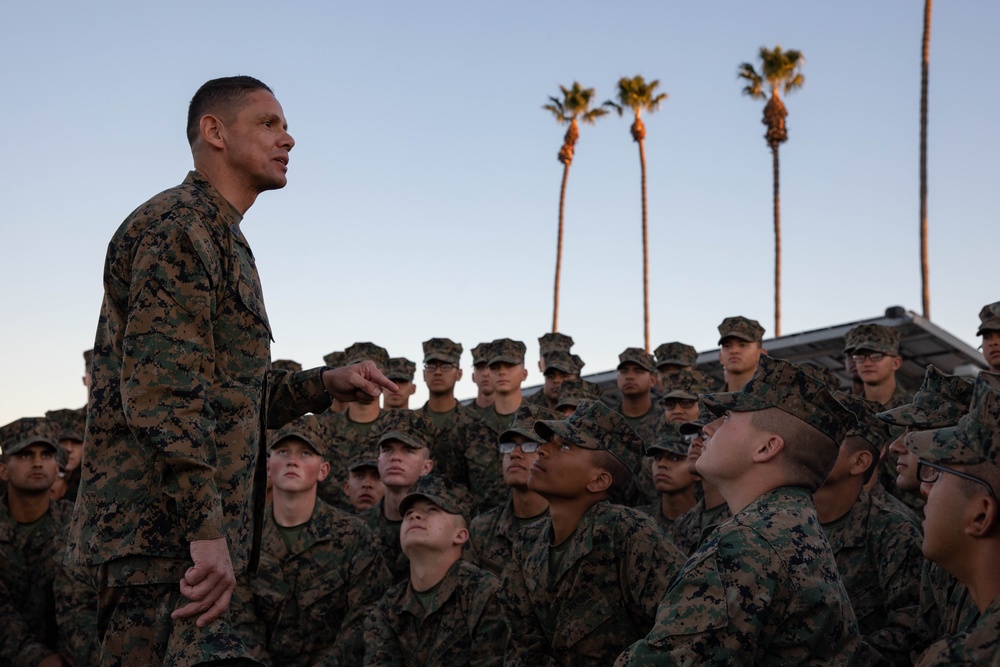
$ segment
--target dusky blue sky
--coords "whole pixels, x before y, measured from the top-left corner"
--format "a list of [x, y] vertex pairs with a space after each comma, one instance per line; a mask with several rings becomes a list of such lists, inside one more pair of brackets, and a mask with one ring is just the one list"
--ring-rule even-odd
[[[538, 382], [536, 339], [550, 327], [560, 165], [556, 158], [564, 130], [540, 106], [574, 79], [609, 99], [619, 77], [641, 73], [670, 95], [659, 113], [647, 117], [653, 345], [674, 339], [711, 349], [722, 317], [744, 313], [773, 331], [771, 161], [760, 124], [762, 104], [741, 95], [736, 66], [777, 43], [804, 52], [806, 87], [787, 98], [789, 141], [781, 149], [784, 266], [783, 331], [788, 333], [880, 315], [889, 304], [920, 310], [918, 250], [918, 148], [922, 2], [897, 0], [824, 3], [744, 2], [389, 2], [372, 3], [150, 2], [5, 2], [0, 78], [7, 159], [0, 163], [0, 254], [3, 371], [0, 375], [0, 422], [84, 403], [81, 352], [92, 345], [102, 292], [102, 265], [107, 242], [125, 216], [148, 197], [181, 181], [192, 163], [183, 132], [187, 102], [205, 79], [241, 73], [256, 75], [275, 89], [296, 140], [285, 190], [263, 194], [248, 213], [243, 227], [256, 253], [275, 337], [273, 356], [318, 366], [324, 354], [363, 339], [420, 362], [422, 339], [446, 335], [467, 347], [505, 335], [528, 343], [529, 384]], [[932, 320], [975, 346], [978, 309], [1000, 297], [988, 271], [996, 264], [1000, 171], [998, 3], [937, 3], [931, 47], [929, 153]], [[625, 120], [612, 116], [582, 130], [568, 184], [560, 330], [573, 336], [589, 372], [613, 368], [621, 349], [642, 344], [641, 246], [638, 154]], [[467, 369], [458, 394], [474, 393]]]

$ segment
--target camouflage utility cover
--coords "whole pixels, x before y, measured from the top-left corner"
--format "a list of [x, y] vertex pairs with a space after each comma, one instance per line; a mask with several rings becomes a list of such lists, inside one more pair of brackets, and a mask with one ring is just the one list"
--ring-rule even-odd
[[534, 405], [527, 405], [522, 403], [515, 414], [510, 426], [498, 436], [498, 444], [509, 441], [515, 435], [519, 435], [533, 442], [539, 442], [540, 438], [533, 425], [540, 420], [558, 420], [562, 418], [558, 412]]
[[861, 324], [851, 330], [853, 337], [853, 352], [865, 350], [888, 354], [897, 355], [899, 350], [900, 336], [899, 331], [893, 327], [876, 324]]
[[718, 344], [721, 345], [725, 339], [731, 337], [750, 342], [761, 342], [765, 331], [758, 321], [741, 316], [726, 317], [718, 327], [720, 338]]
[[948, 464], [967, 465], [987, 463], [1000, 467], [1000, 374], [984, 372], [980, 373], [975, 384], [969, 412], [961, 418], [956, 426], [929, 431], [913, 432], [906, 435], [905, 446], [914, 454], [929, 461]]
[[647, 371], [652, 372], [655, 370], [655, 361], [653, 356], [641, 348], [635, 347], [631, 347], [625, 349], [619, 356], [619, 363], [616, 369], [620, 370], [628, 364], [634, 364]]
[[662, 403], [666, 399], [684, 399], [691, 400], [698, 399], [701, 394], [711, 391], [714, 381], [710, 376], [696, 369], [681, 369], [663, 378], [662, 383], [662, 395], [658, 402]]
[[56, 422], [47, 418], [37, 417], [33, 418], [21, 418], [0, 428], [0, 450], [5, 455], [15, 454], [34, 444], [47, 444], [56, 451], [60, 450], [59, 439], [60, 429]]
[[373, 361], [380, 371], [384, 371], [388, 367], [389, 357], [387, 349], [370, 342], [357, 342], [348, 347], [344, 352], [344, 365], [352, 365], [367, 360]]
[[959, 376], [945, 374], [932, 365], [928, 365], [922, 385], [909, 403], [891, 409], [878, 412], [877, 417], [888, 424], [920, 430], [932, 429], [955, 425], [963, 415], [967, 413], [973, 392], [973, 381]]
[[465, 487], [443, 476], [430, 474], [420, 477], [400, 503], [399, 510], [401, 515], [405, 515], [406, 510], [415, 502], [420, 499], [427, 500], [450, 514], [460, 515], [464, 517], [467, 525], [471, 523], [474, 506], [473, 497]]
[[400, 356], [396, 358], [389, 358], [385, 368], [385, 374], [388, 379], [393, 380], [400, 380], [412, 382], [414, 379], [416, 368], [416, 363]]
[[556, 369], [570, 375], [578, 375], [582, 369], [584, 365], [581, 359], [577, 356], [561, 350], [555, 350], [547, 353], [542, 357], [546, 371], [550, 368]]
[[664, 365], [694, 366], [697, 359], [697, 351], [693, 346], [678, 342], [663, 343], [654, 350], [655, 360], [655, 364], [657, 368]]
[[293, 372], [298, 372], [303, 370], [302, 365], [298, 362], [288, 359], [280, 359], [271, 361], [271, 368], [275, 370], [279, 370]]
[[456, 343], [447, 338], [432, 338], [422, 343], [422, 347], [424, 355], [424, 363], [435, 361], [451, 363], [458, 365], [463, 351], [463, 347], [460, 343]]
[[585, 380], [566, 380], [560, 385], [556, 409], [568, 406], [575, 408], [582, 400], [600, 400], [601, 396], [601, 389], [598, 384]]
[[656, 440], [651, 443], [646, 444], [645, 452], [647, 456], [653, 456], [658, 452], [664, 452], [679, 456], [687, 456], [688, 445], [680, 430], [680, 425], [675, 423], [666, 423], [661, 426], [659, 434]]
[[334, 351], [324, 356], [323, 359], [326, 366], [332, 368], [338, 368], [346, 365], [345, 363], [346, 355], [344, 351]]
[[504, 363], [512, 365], [523, 364], [526, 350], [524, 343], [507, 338], [493, 340], [490, 344], [488, 365], [500, 363]]
[[979, 313], [980, 325], [977, 331], [977, 335], [982, 335], [987, 331], [1000, 331], [1000, 301], [986, 305]]
[[551, 332], [543, 335], [538, 339], [540, 350], [540, 355], [543, 357], [554, 351], [562, 351], [568, 353], [573, 346], [574, 342], [572, 337], [558, 332]]
[[631, 472], [635, 471], [639, 463], [644, 447], [643, 439], [629, 426], [621, 415], [598, 401], [584, 401], [579, 404], [574, 413], [564, 420], [541, 420], [535, 423], [535, 431], [546, 442], [551, 441], [556, 434], [576, 446], [587, 449], [608, 451]]

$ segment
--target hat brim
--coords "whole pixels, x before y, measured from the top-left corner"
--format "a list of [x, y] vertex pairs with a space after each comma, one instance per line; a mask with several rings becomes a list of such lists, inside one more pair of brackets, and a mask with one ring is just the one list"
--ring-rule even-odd
[[582, 448], [594, 450], [604, 449], [602, 443], [585, 432], [564, 420], [541, 420], [534, 423], [534, 431], [546, 442], [552, 441], [556, 435], [573, 444]]
[[390, 440], [397, 440], [413, 447], [428, 449], [427, 443], [411, 433], [397, 430], [384, 431], [378, 441], [379, 445]]
[[872, 341], [862, 341], [857, 343], [853, 349], [854, 353], [864, 350], [886, 354], [894, 355], [898, 354], [898, 348]]
[[464, 516], [468, 522], [469, 516], [454, 504], [442, 497], [437, 495], [418, 492], [416, 493], [410, 493], [403, 498], [399, 506], [399, 511], [401, 515], [405, 513], [409, 506], [420, 499], [424, 499], [439, 507], [446, 512], [450, 514]]
[[512, 356], [506, 355], [501, 355], [499, 356], [490, 358], [487, 365], [491, 365], [499, 363], [504, 363], [512, 365], [523, 364], [525, 360], [522, 358], [517, 358]]
[[316, 442], [317, 438], [315, 435], [307, 433], [303, 431], [290, 431], [282, 433], [280, 438], [275, 440], [268, 448], [270, 452], [275, 446], [291, 437], [297, 438], [303, 441], [313, 449], [314, 451], [322, 456], [325, 455], [325, 449]]
[[911, 453], [930, 462], [972, 465], [981, 463], [987, 460], [983, 453], [982, 439], [996, 439], [992, 431], [978, 422], [970, 415], [965, 415], [957, 425], [931, 430], [910, 432], [904, 437], [904, 444]]
[[663, 395], [658, 401], [661, 403], [668, 399], [676, 399], [697, 400], [700, 395], [695, 393], [677, 389], [679, 390], [673, 390]]
[[687, 456], [687, 444], [682, 442], [665, 445], [662, 441], [645, 447], [645, 452], [647, 456], [651, 456], [658, 452], [662, 452], [678, 456]]
[[648, 372], [655, 372], [655, 367], [645, 365], [639, 362], [633, 360], [630, 360], [619, 363], [616, 370], [621, 371], [627, 366], [632, 365], [637, 367]]
[[941, 428], [954, 425], [953, 420], [945, 420], [937, 418], [923, 409], [912, 404], [901, 406], [875, 414], [880, 421], [894, 426], [909, 427], [924, 430]]
[[992, 321], [985, 323], [981, 324], [977, 331], [976, 335], [981, 336], [988, 331], [1000, 331], [1000, 321]]
[[530, 441], [535, 442], [540, 442], [540, 435], [533, 430], [529, 430], [528, 428], [521, 428], [513, 427], [502, 432], [498, 438], [498, 442], [505, 442], [509, 441], [510, 437], [514, 435], [518, 435], [525, 438]]
[[372, 468], [378, 469], [378, 464], [376, 459], [364, 459], [366, 460], [357, 461], [350, 463], [347, 468], [349, 472], [352, 472], [359, 469], [367, 467]]
[[718, 417], [724, 415], [727, 411], [736, 412], [748, 412], [762, 410], [774, 407], [779, 407], [752, 395], [741, 391], [739, 392], [728, 392], [704, 394], [700, 396], [703, 405], [714, 415]]
[[728, 338], [733, 338], [741, 340], [747, 342], [760, 342], [760, 340], [752, 337], [745, 334], [734, 332], [730, 332], [720, 336], [720, 338], [717, 344], [722, 345], [724, 341]]
[[452, 363], [457, 366], [459, 362], [459, 359], [453, 356], [449, 356], [443, 353], [430, 353], [424, 357], [424, 364], [433, 361], [438, 361]]

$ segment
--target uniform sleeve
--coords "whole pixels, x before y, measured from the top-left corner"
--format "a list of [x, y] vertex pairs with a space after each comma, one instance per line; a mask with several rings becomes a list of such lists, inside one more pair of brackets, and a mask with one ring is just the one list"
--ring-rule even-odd
[[97, 610], [98, 606], [98, 590], [90, 568], [60, 563], [56, 568], [53, 584], [55, 603], [56, 623], [59, 630], [59, 641], [60, 651], [72, 657], [78, 666], [100, 664], [100, 642], [98, 638]]
[[379, 601], [364, 622], [365, 657], [363, 663], [367, 667], [402, 667], [406, 664], [396, 633], [393, 629], [392, 606], [387, 593]]
[[537, 619], [534, 609], [528, 596], [522, 569], [518, 559], [515, 555], [507, 564], [502, 574], [499, 595], [500, 608], [509, 633], [504, 652], [503, 664], [507, 667], [556, 667], [557, 663], [551, 653], [550, 646]]
[[322, 375], [327, 367], [318, 367], [306, 371], [294, 372], [278, 370], [270, 370], [267, 375], [267, 399], [266, 410], [267, 428], [277, 429], [307, 413], [319, 414], [329, 408], [331, 399], [323, 386]]
[[237, 576], [237, 585], [232, 595], [230, 605], [230, 621], [233, 628], [253, 657], [264, 664], [270, 664], [270, 658], [267, 649], [267, 629], [264, 621], [257, 615], [255, 601], [251, 583], [253, 576], [245, 573]]
[[186, 230], [183, 219], [155, 227], [139, 242], [132, 264], [129, 304], [124, 333], [121, 369], [121, 390], [126, 422], [150, 460], [157, 461], [164, 474], [164, 492], [175, 501], [187, 541], [224, 537], [222, 503], [214, 474], [216, 462], [215, 416], [207, 398], [215, 375], [216, 354], [212, 322], [216, 306], [215, 289], [222, 280], [218, 261], [206, 256], [208, 244], [195, 242]]
[[639, 526], [634, 533], [626, 538], [626, 556], [623, 560], [627, 571], [621, 579], [632, 613], [638, 618], [646, 618], [647, 628], [654, 624], [659, 605], [666, 593], [675, 575], [681, 570], [686, 558], [674, 544], [669, 540], [651, 517], [643, 516]]

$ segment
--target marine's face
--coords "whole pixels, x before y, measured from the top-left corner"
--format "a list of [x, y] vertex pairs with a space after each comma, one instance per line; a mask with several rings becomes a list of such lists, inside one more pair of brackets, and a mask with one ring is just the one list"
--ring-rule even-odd
[[527, 372], [523, 363], [516, 364], [512, 364], [504, 362], [496, 362], [489, 365], [490, 378], [495, 391], [502, 395], [511, 393], [519, 389], [522, 383], [527, 378]]
[[617, 373], [617, 384], [619, 389], [624, 396], [640, 396], [651, 391], [655, 381], [655, 374], [633, 363], [626, 363]]
[[343, 491], [356, 511], [366, 510], [378, 503], [384, 495], [384, 486], [380, 479], [378, 469], [366, 466], [348, 472], [348, 476], [343, 485]]
[[62, 439], [59, 443], [67, 453], [67, 459], [65, 467], [65, 471], [72, 471], [79, 467], [82, 460], [84, 446], [83, 442], [73, 439]]
[[563, 382], [567, 380], [574, 380], [579, 379], [579, 375], [570, 374], [556, 368], [548, 367], [544, 373], [544, 379], [543, 392], [546, 398], [550, 401], [557, 401], [559, 390]]
[[436, 550], [444, 549], [454, 544], [464, 543], [463, 532], [467, 536], [461, 516], [450, 514], [437, 505], [424, 498], [418, 498], [409, 505], [404, 513], [400, 530], [400, 542], [405, 554], [414, 547], [421, 546]]
[[738, 374], [743, 374], [756, 368], [763, 349], [759, 342], [751, 342], [730, 336], [723, 340], [720, 349], [720, 363], [727, 372]]
[[920, 486], [917, 476], [917, 466], [918, 458], [907, 449], [904, 442], [907, 433], [913, 432], [909, 427], [900, 436], [889, 445], [888, 451], [897, 457], [895, 468], [897, 473], [896, 486], [902, 490], [914, 493], [919, 492]]
[[987, 330], [983, 332], [983, 342], [982, 347], [984, 355], [993, 372], [1000, 372], [1000, 331], [996, 330]]
[[901, 357], [885, 354], [876, 362], [872, 357], [871, 350], [858, 350], [854, 354], [860, 358], [855, 361], [859, 376], [864, 383], [877, 385], [882, 384], [889, 380], [902, 363]]
[[446, 393], [454, 389], [455, 384], [462, 378], [462, 371], [454, 363], [435, 361], [437, 360], [426, 363], [423, 373], [424, 380], [430, 392], [438, 394]]
[[692, 476], [688, 468], [686, 456], [661, 451], [657, 451], [653, 456], [651, 467], [654, 486], [657, 492], [672, 493], [686, 489], [696, 483], [696, 479]]
[[517, 445], [511, 454], [503, 454], [502, 465], [502, 473], [505, 484], [512, 487], [527, 488], [531, 468], [538, 456], [537, 450], [531, 453], [526, 453], [522, 451], [521, 445], [529, 440], [523, 436], [514, 434], [512, 441]]
[[247, 188], [257, 193], [282, 188], [286, 185], [289, 154], [295, 142], [287, 130], [287, 124], [281, 106], [273, 95], [265, 90], [256, 90], [246, 95], [246, 102], [230, 123], [224, 125], [227, 164], [242, 180]]
[[680, 424], [698, 419], [700, 412], [699, 404], [697, 399], [673, 398], [667, 398], [660, 401], [664, 409], [664, 421], [667, 423], [675, 423]]
[[578, 496], [590, 480], [593, 467], [589, 449], [580, 448], [559, 436], [554, 436], [553, 440], [542, 444], [537, 451], [537, 457], [530, 469], [528, 488], [544, 496], [570, 498]]
[[4, 464], [0, 464], [0, 478], [7, 482], [9, 487], [23, 493], [30, 494], [47, 493], [50, 488], [58, 477], [58, 467], [56, 451], [52, 446], [41, 443], [31, 445], [20, 451], [9, 456]]
[[711, 483], [717, 484], [721, 481], [737, 478], [749, 470], [752, 464], [752, 454], [759, 446], [762, 437], [766, 438], [768, 434], [761, 431], [752, 424], [752, 412], [731, 412], [705, 426], [702, 431], [708, 436], [703, 444], [702, 453], [695, 466], [697, 473]]
[[408, 380], [396, 379], [394, 381], [398, 388], [398, 391], [385, 390], [383, 394], [384, 396], [384, 403], [386, 408], [404, 408], [408, 407], [409, 399], [415, 392], [415, 384]]
[[430, 472], [432, 465], [427, 448], [421, 447], [416, 447], [398, 440], [392, 439], [381, 443], [378, 461], [379, 474], [382, 482], [386, 487], [402, 489], [409, 489], [421, 476]]
[[921, 483], [920, 489], [926, 500], [924, 508], [922, 551], [925, 557], [943, 566], [953, 559], [964, 550], [964, 538], [965, 519], [963, 510], [969, 505], [971, 498], [962, 490], [963, 479], [951, 474], [941, 472], [933, 483]]
[[267, 462], [267, 471], [274, 488], [286, 492], [302, 492], [314, 487], [328, 475], [330, 466], [308, 443], [298, 437], [287, 437], [276, 444], [270, 451]]
[[693, 475], [699, 475], [696, 468], [696, 463], [702, 454], [704, 445], [704, 437], [703, 432], [699, 432], [696, 436], [691, 439], [688, 447], [687, 460], [688, 471]]
[[473, 381], [477, 386], [480, 394], [484, 396], [488, 396], [494, 394], [494, 388], [490, 371], [489, 366], [484, 363], [474, 366], [472, 377]]

